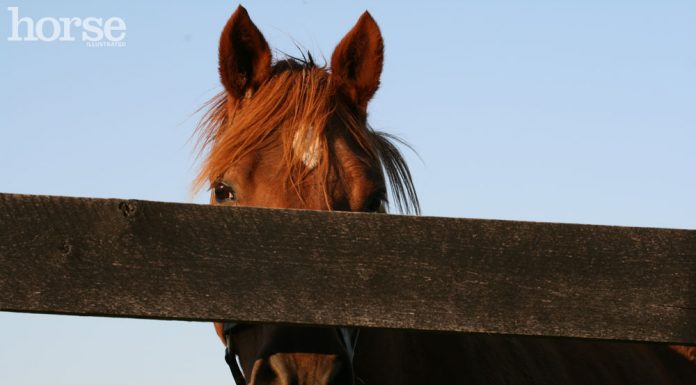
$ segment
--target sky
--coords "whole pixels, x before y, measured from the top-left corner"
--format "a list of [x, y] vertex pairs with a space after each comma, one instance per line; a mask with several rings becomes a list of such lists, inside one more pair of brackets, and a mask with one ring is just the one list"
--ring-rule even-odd
[[[243, 3], [277, 55], [298, 53], [298, 45], [325, 59], [365, 9], [369, 11], [380, 25], [386, 49], [381, 87], [368, 108], [371, 126], [404, 138], [418, 153], [406, 152], [425, 215], [456, 217], [696, 229], [696, 11], [696, 1], [343, 1], [250, 1]], [[190, 194], [197, 165], [192, 134], [199, 117], [198, 108], [221, 89], [217, 72], [217, 45], [220, 31], [238, 3], [227, 1], [0, 1], [0, 192], [206, 203], [205, 193]], [[210, 324], [205, 323], [0, 313], [0, 382], [4, 384], [207, 384], [231, 382], [221, 346]], [[72, 26], [76, 41], [8, 41], [12, 34], [12, 15], [7, 7], [17, 7], [19, 16], [38, 21], [43, 18], [120, 18], [125, 22], [125, 47], [90, 47], [80, 39], [82, 28]], [[45, 37], [52, 34], [50, 21], [43, 22]]]

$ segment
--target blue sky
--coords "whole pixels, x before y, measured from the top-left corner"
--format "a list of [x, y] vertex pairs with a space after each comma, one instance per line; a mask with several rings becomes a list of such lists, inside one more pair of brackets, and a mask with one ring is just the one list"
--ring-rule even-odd
[[[387, 48], [381, 88], [369, 107], [370, 121], [375, 128], [399, 135], [413, 145], [419, 155], [407, 154], [426, 215], [696, 229], [696, 22], [696, 4], [692, 1], [587, 1], [565, 2], [461, 1], [441, 2], [367, 1], [333, 2], [305, 1], [252, 1], [243, 3], [274, 49], [296, 55], [296, 42], [325, 58], [366, 8], [380, 24]], [[198, 118], [197, 108], [220, 89], [216, 68], [217, 37], [237, 2], [132, 1], [52, 2], [0, 0], [0, 192], [127, 198], [205, 203], [204, 193], [189, 197], [190, 183], [196, 171], [191, 135]], [[29, 384], [222, 383], [230, 381], [220, 346], [209, 324], [0, 313], [0, 382], [17, 385]], [[22, 17], [121, 17], [127, 24], [126, 47], [92, 48], [81, 42], [7, 42], [11, 32], [9, 6], [17, 6]]]

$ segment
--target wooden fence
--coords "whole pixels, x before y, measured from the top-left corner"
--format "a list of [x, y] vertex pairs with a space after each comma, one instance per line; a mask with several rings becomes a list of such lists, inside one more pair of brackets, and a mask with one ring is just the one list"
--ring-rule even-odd
[[224, 207], [129, 200], [77, 198], [0, 194], [0, 310], [9, 311], [204, 321], [213, 320], [377, 327], [687, 343], [696, 343], [696, 230], [680, 230], [523, 222]]

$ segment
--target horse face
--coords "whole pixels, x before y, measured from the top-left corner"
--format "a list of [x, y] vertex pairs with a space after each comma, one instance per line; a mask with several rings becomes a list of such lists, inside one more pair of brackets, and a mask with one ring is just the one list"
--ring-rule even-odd
[[[386, 201], [386, 188], [382, 168], [410, 182], [410, 176], [401, 158], [386, 136], [374, 132], [366, 125], [366, 110], [368, 102], [378, 88], [382, 65], [383, 45], [379, 29], [367, 11], [337, 46], [332, 56], [330, 70], [316, 66], [311, 60], [288, 59], [272, 63], [269, 45], [241, 5], [233, 14], [222, 32], [219, 51], [219, 71], [225, 92], [212, 102], [213, 107], [204, 120], [204, 142], [211, 148], [200, 176], [211, 186], [211, 204], [345, 211], [383, 212]], [[352, 347], [347, 345], [340, 329], [270, 325], [246, 326], [224, 336], [222, 324], [215, 327], [222, 340], [238, 355], [248, 383], [256, 385], [277, 384], [352, 384]]]

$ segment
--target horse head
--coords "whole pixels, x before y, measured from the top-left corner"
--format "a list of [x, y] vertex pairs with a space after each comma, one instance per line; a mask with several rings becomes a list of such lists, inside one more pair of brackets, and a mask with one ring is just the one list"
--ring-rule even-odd
[[[219, 72], [224, 91], [212, 100], [199, 128], [203, 147], [207, 152], [198, 180], [199, 186], [208, 185], [211, 190], [210, 204], [340, 211], [386, 212], [388, 183], [397, 207], [403, 211], [418, 211], [418, 202], [409, 171], [391, 136], [372, 130], [367, 123], [367, 106], [379, 86], [383, 60], [383, 41], [378, 25], [366, 11], [333, 51], [330, 68], [316, 64], [310, 54], [297, 58], [287, 57], [274, 60], [267, 42], [241, 5], [232, 15], [222, 31], [219, 48]], [[348, 329], [273, 325], [224, 325], [218, 322], [215, 329], [234, 357], [238, 356], [247, 382], [254, 385], [277, 384], [353, 384], [351, 359], [356, 334]]]

